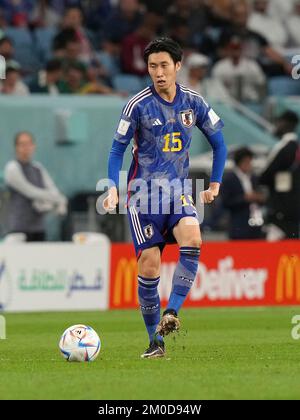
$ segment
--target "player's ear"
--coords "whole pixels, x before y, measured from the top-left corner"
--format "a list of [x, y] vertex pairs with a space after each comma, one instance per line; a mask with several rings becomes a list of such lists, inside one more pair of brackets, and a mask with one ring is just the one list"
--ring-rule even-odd
[[178, 61], [175, 66], [176, 70], [177, 73], [181, 68], [181, 62]]

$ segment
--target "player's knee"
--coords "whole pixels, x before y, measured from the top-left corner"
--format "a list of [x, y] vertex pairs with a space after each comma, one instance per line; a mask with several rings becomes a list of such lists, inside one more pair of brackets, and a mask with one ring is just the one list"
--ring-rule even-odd
[[184, 245], [186, 246], [194, 248], [198, 248], [200, 249], [202, 245], [202, 239], [200, 238], [194, 238], [193, 237], [189, 238], [186, 242], [188, 242]]
[[148, 252], [143, 252], [140, 257], [139, 262], [139, 274], [144, 277], [149, 278], [154, 278], [159, 276], [160, 264], [160, 253], [154, 252], [146, 253]]
[[155, 261], [150, 259], [146, 259], [140, 264], [139, 273], [142, 276], [149, 279], [158, 277], [159, 275], [159, 264]]

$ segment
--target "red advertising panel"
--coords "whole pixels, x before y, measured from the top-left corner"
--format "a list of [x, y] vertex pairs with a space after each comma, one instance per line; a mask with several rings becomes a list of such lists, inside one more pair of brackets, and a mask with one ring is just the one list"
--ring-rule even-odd
[[[198, 271], [194, 284], [185, 303], [185, 307], [210, 306], [243, 306], [278, 305], [295, 305], [300, 304], [300, 241], [286, 241], [270, 243], [259, 241], [237, 241], [229, 242], [206, 243], [202, 248]], [[133, 308], [138, 306], [137, 289], [137, 265], [132, 244], [112, 244], [110, 295], [110, 308]], [[179, 256], [178, 247], [174, 245], [166, 248], [163, 255], [161, 270], [160, 293], [162, 305], [166, 304], [171, 290], [172, 278]]]

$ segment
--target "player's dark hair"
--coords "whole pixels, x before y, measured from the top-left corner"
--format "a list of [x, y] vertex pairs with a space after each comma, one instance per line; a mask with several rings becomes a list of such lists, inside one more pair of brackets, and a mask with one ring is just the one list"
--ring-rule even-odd
[[26, 134], [31, 137], [33, 143], [35, 143], [35, 139], [33, 135], [33, 134], [28, 131], [21, 131], [17, 133], [16, 132], [14, 139], [14, 143], [16, 147], [18, 143], [18, 141], [21, 135]]
[[154, 53], [165, 52], [169, 53], [174, 63], [175, 64], [182, 61], [182, 58], [183, 52], [179, 44], [170, 38], [164, 37], [160, 38], [158, 38], [150, 42], [147, 46], [144, 51], [144, 60], [148, 65], [148, 59], [150, 54]]
[[248, 158], [253, 158], [254, 154], [253, 153], [250, 149], [246, 147], [242, 147], [235, 151], [233, 158], [236, 165], [238, 165], [243, 159], [247, 157]]

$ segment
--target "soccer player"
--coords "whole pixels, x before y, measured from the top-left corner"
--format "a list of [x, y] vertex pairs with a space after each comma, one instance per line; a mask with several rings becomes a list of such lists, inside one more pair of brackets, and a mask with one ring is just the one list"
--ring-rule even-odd
[[[124, 107], [109, 156], [108, 174], [112, 183], [107, 198], [103, 201], [104, 208], [108, 211], [115, 209], [118, 203], [119, 172], [122, 167], [124, 153], [132, 138], [134, 138], [133, 159], [128, 178], [128, 190], [130, 194], [134, 180], [142, 180], [152, 187], [152, 181], [179, 181], [181, 186], [188, 175], [189, 163], [188, 153], [192, 137], [192, 130], [195, 125], [204, 133], [213, 150], [213, 159], [211, 179], [208, 190], [202, 192], [202, 202], [211, 203], [218, 195], [226, 158], [226, 148], [221, 130], [223, 126], [223, 122], [199, 94], [176, 83], [176, 76], [181, 67], [182, 51], [179, 45], [169, 38], [160, 38], [151, 42], [143, 52], [153, 84], [134, 96]], [[179, 188], [169, 199], [161, 189], [158, 194], [150, 191], [151, 200], [156, 198], [161, 205], [169, 200], [170, 211], [153, 212], [149, 205], [148, 214], [131, 201], [134, 196], [128, 195], [128, 214], [131, 231], [138, 261], [138, 293], [140, 306], [150, 341], [149, 348], [140, 356], [144, 358], [161, 357], [165, 355], [164, 336], [179, 329], [178, 312], [183, 304], [196, 276], [201, 244], [201, 236], [197, 213], [189, 194]], [[160, 300], [158, 292], [160, 273], [161, 254], [166, 242], [177, 241], [180, 249], [180, 258], [172, 280], [172, 289], [167, 307], [160, 321]], [[181, 211], [177, 212], [179, 201]]]

